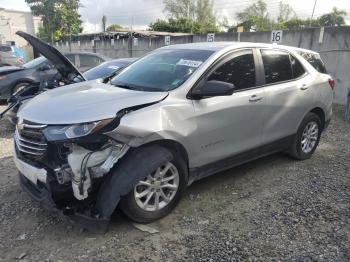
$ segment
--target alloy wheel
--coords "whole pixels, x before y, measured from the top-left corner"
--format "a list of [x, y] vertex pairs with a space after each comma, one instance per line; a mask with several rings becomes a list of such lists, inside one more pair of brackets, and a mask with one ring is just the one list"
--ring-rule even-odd
[[312, 121], [307, 124], [302, 134], [301, 143], [301, 148], [303, 152], [303, 153], [307, 154], [311, 152], [314, 148], [316, 144], [318, 139], [319, 131], [318, 125], [316, 122]]
[[163, 165], [157, 168], [154, 172], [149, 175], [143, 180], [138, 183], [134, 188], [134, 197], [138, 206], [142, 209], [146, 211], [157, 211], [163, 208], [168, 205], [175, 196], [178, 190], [179, 184], [179, 174], [177, 168], [170, 162], [168, 162]]

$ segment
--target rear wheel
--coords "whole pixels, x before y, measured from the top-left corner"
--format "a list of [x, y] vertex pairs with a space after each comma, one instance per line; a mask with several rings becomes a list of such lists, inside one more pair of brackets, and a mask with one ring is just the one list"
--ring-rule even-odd
[[175, 158], [173, 154], [172, 160], [166, 162], [158, 167], [144, 179], [138, 182], [134, 188], [121, 200], [120, 205], [121, 209], [128, 217], [137, 222], [142, 223], [148, 223], [165, 216], [177, 205], [186, 186], [186, 163], [180, 158]]
[[295, 136], [294, 140], [289, 153], [293, 157], [299, 160], [302, 160], [310, 158], [316, 149], [319, 143], [320, 138], [322, 129], [321, 121], [319, 116], [313, 113], [308, 113], [305, 117], [300, 125], [296, 135]]

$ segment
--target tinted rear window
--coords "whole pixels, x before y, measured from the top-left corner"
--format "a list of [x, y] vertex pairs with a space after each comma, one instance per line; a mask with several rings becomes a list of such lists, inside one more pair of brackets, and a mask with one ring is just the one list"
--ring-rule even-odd
[[265, 72], [265, 78], [266, 84], [271, 84], [286, 81], [293, 79], [293, 75], [291, 63], [289, 53], [281, 51], [275, 50], [261, 50]]
[[327, 73], [327, 71], [323, 62], [319, 54], [310, 53], [301, 51], [297, 52], [312, 65], [318, 72], [323, 73]]
[[295, 57], [291, 55], [290, 57], [291, 59], [292, 66], [293, 72], [293, 76], [294, 78], [298, 78], [304, 74], [305, 72], [305, 70], [299, 60], [295, 58]]

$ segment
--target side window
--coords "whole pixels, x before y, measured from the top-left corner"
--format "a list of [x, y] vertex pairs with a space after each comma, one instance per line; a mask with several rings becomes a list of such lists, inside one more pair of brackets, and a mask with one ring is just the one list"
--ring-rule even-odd
[[305, 73], [305, 69], [304, 68], [298, 59], [297, 59], [293, 56], [292, 55], [290, 56], [292, 67], [293, 73], [293, 77], [295, 78], [299, 78], [301, 76]]
[[90, 55], [79, 55], [80, 65], [80, 67], [94, 67], [100, 64], [100, 58], [96, 56]]
[[261, 50], [262, 57], [265, 71], [265, 80], [266, 84], [271, 84], [286, 81], [293, 79], [292, 68], [289, 53], [277, 50]]
[[68, 59], [68, 61], [69, 59], [71, 63], [76, 66], [75, 59], [75, 55], [73, 54], [67, 54], [65, 55]]
[[321, 59], [321, 57], [317, 54], [305, 52], [299, 51], [301, 52], [298, 52], [301, 56], [311, 64], [318, 72], [327, 74], [327, 71], [323, 62]]
[[0, 51], [3, 52], [12, 52], [12, 48], [9, 46], [0, 46]]
[[230, 60], [222, 65], [218, 68], [209, 76], [208, 81], [213, 80], [231, 83], [234, 84], [236, 90], [248, 89], [255, 86], [256, 84], [255, 68], [254, 57], [252, 51], [248, 52], [245, 52], [245, 54], [239, 55]]

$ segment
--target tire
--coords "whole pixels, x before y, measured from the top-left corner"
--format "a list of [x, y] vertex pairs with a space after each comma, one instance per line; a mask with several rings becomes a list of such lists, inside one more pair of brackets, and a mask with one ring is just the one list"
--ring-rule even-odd
[[12, 91], [12, 95], [19, 91], [20, 89], [26, 86], [30, 85], [30, 83], [28, 82], [19, 82], [21, 83], [17, 83], [13, 88]]
[[[171, 160], [163, 164], [155, 170], [164, 170], [164, 168], [170, 168], [163, 175], [163, 179], [164, 181], [177, 171], [178, 176], [178, 180], [174, 179], [166, 182], [169, 184], [177, 184], [177, 189], [175, 193], [171, 193], [171, 188], [156, 189], [157, 187], [156, 182], [160, 188], [159, 182], [160, 184], [162, 180], [156, 181], [151, 187], [143, 184], [145, 183], [149, 184], [152, 176], [156, 177], [156, 172], [154, 172], [148, 176], [145, 180], [140, 181], [130, 192], [121, 199], [120, 204], [120, 208], [124, 214], [132, 220], [139, 223], [149, 223], [159, 219], [165, 216], [171, 212], [179, 202], [184, 191], [187, 185], [187, 166], [184, 160], [180, 156], [176, 155], [164, 148], [161, 148], [167, 151], [171, 156]], [[142, 208], [141, 206], [146, 200], [152, 190], [154, 191], [149, 200], [147, 207]], [[160, 195], [172, 196], [170, 201], [166, 204], [165, 199]], [[147, 195], [141, 198], [136, 197], [136, 195], [142, 195], [139, 193], [147, 192], [145, 191], [149, 190]], [[155, 207], [157, 194], [158, 196], [158, 209], [150, 210]], [[162, 190], [161, 192], [157, 192], [157, 190]]]
[[318, 145], [321, 136], [322, 128], [322, 123], [320, 117], [314, 113], [308, 113], [302, 121], [294, 138], [293, 143], [289, 151], [289, 155], [294, 158], [298, 160], [302, 160], [309, 159], [315, 151]]

